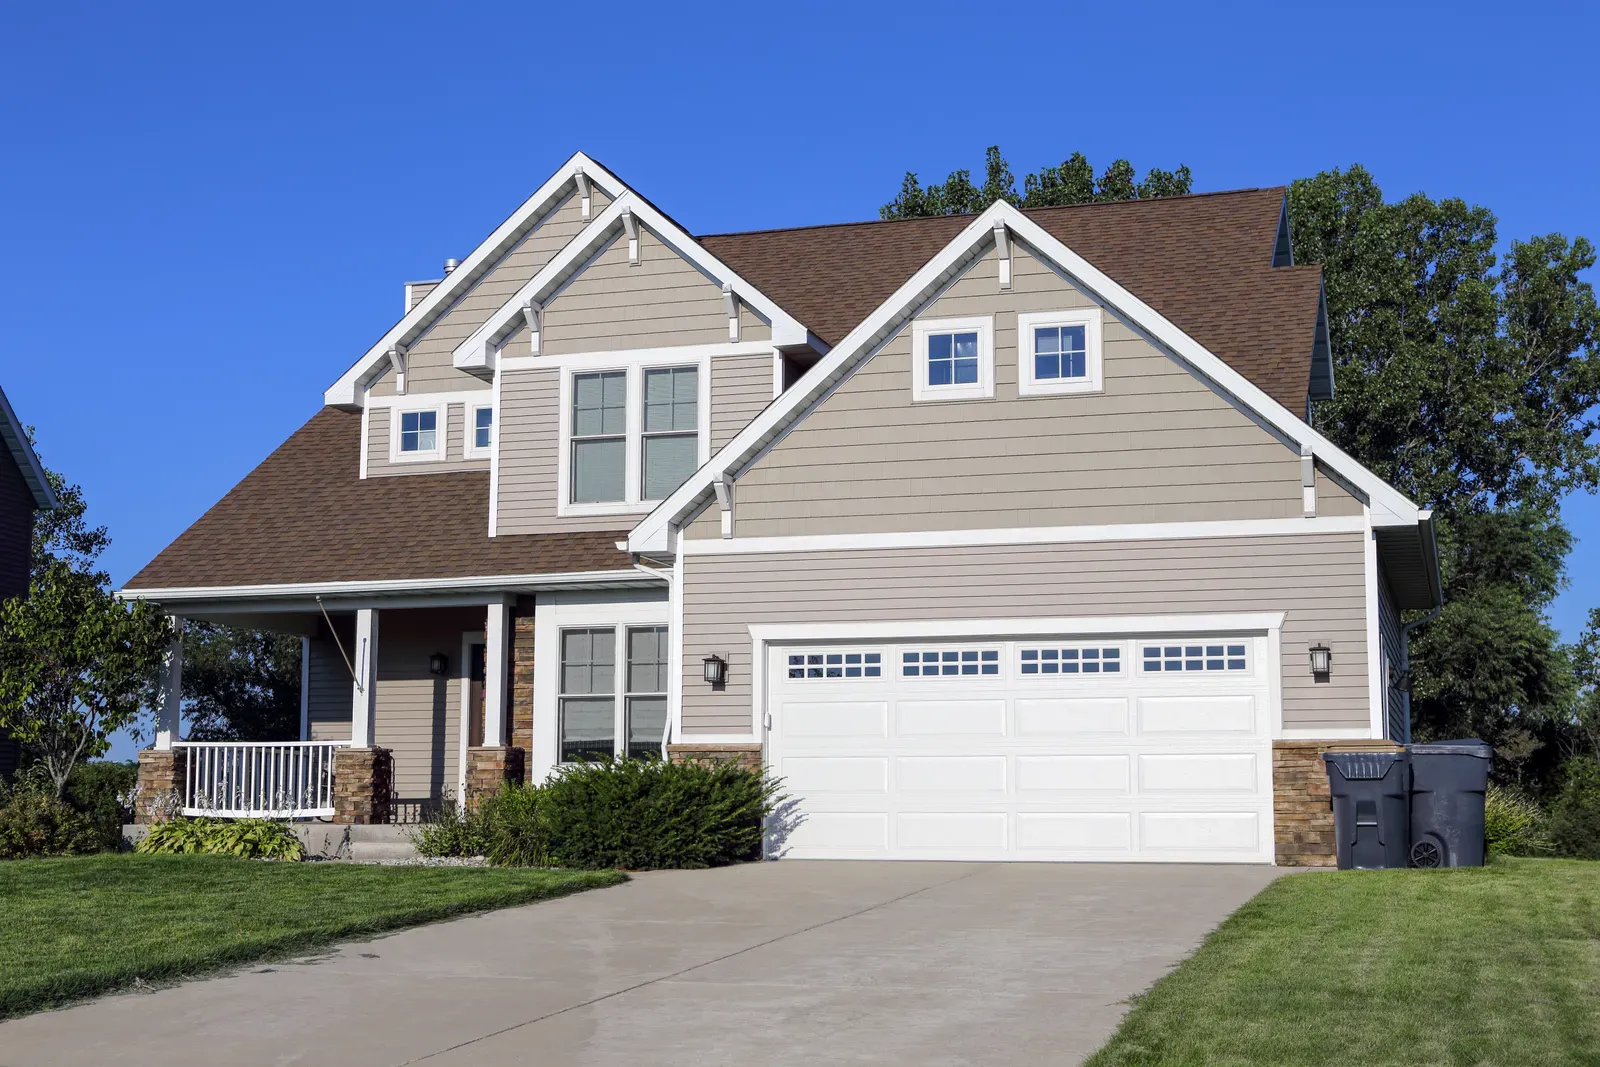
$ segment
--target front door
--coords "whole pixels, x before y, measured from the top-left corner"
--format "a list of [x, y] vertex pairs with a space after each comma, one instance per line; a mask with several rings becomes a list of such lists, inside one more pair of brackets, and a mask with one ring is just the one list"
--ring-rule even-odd
[[473, 748], [484, 744], [484, 684], [486, 676], [486, 644], [474, 643], [469, 646], [468, 666], [469, 670], [468, 715], [468, 745]]

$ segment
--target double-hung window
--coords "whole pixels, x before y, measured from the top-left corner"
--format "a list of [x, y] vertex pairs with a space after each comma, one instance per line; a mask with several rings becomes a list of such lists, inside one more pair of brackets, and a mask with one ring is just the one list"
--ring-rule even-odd
[[470, 436], [466, 451], [468, 455], [486, 455], [491, 451], [494, 415], [492, 406], [469, 407], [471, 418], [469, 432]]
[[991, 317], [918, 320], [913, 325], [913, 400], [918, 401], [961, 400], [994, 396], [993, 325]]
[[699, 467], [706, 428], [705, 396], [706, 375], [701, 364], [655, 367], [645, 366], [599, 371], [573, 371], [568, 378], [564, 478], [560, 506], [563, 514], [643, 510], [671, 494]]
[[1097, 307], [1045, 313], [1018, 314], [1019, 395], [1030, 396], [1099, 391], [1102, 387], [1101, 312]]
[[[560, 635], [559, 748], [561, 762], [591, 761], [617, 757], [637, 758], [659, 753], [667, 717], [669, 643], [665, 626], [563, 628]], [[626, 654], [620, 672], [617, 657], [619, 640]]]

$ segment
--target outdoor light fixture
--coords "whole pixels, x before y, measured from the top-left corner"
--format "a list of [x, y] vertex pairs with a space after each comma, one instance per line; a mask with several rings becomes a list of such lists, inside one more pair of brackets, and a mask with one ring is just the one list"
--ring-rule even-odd
[[1324, 678], [1330, 674], [1331, 668], [1331, 650], [1324, 644], [1320, 643], [1309, 648], [1310, 665], [1313, 676], [1319, 678]]
[[435, 653], [430, 656], [429, 663], [429, 673], [436, 676], [443, 676], [447, 674], [449, 662], [447, 654], [442, 653]]
[[721, 685], [725, 683], [727, 665], [725, 660], [714, 654], [703, 657], [703, 677], [706, 682], [714, 686]]

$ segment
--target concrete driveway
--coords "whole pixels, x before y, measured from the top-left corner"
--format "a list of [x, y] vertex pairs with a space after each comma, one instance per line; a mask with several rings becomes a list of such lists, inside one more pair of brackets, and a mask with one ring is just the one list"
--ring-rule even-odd
[[1104, 1042], [1135, 995], [1189, 954], [1211, 928], [1282, 872], [1261, 867], [783, 862], [708, 871], [645, 874], [626, 885], [344, 945], [322, 956], [269, 965], [152, 992], [128, 994], [0, 1024], [0, 1065], [77, 1064], [231, 1065], [336, 1063], [341, 1065], [660, 1064], [1074, 1064]]

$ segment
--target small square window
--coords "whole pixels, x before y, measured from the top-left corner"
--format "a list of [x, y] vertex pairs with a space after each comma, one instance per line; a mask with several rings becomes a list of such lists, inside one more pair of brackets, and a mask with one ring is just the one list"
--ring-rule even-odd
[[993, 397], [993, 318], [979, 318], [916, 321], [913, 326], [914, 363], [912, 384], [914, 401], [954, 400]]
[[1017, 316], [1019, 347], [1019, 396], [1053, 395], [1099, 391], [1102, 387], [1101, 333], [1102, 313], [1097, 307], [1052, 312], [1024, 313]]
[[489, 407], [479, 407], [474, 410], [473, 445], [474, 450], [486, 450], [490, 448], [491, 444], [493, 420], [493, 409]]

